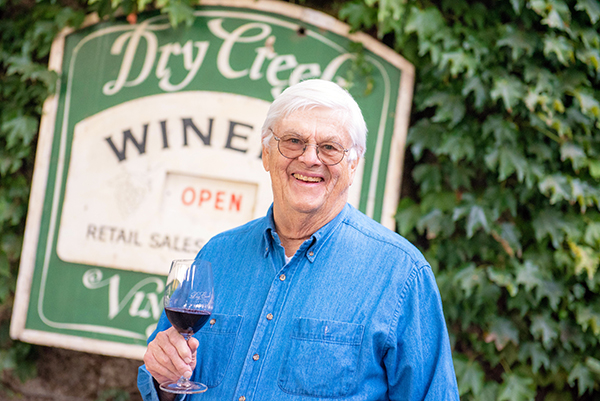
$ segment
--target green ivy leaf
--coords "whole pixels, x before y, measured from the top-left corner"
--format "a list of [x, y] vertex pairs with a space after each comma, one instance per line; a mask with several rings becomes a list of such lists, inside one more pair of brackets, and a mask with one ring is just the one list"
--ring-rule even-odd
[[495, 269], [492, 267], [488, 267], [487, 270], [488, 275], [491, 281], [497, 284], [498, 286], [506, 288], [510, 295], [514, 297], [518, 291], [518, 287], [515, 283], [515, 279], [514, 279], [513, 275], [507, 272]]
[[565, 293], [564, 286], [560, 283], [555, 281], [549, 280], [544, 280], [543, 284], [537, 287], [536, 288], [536, 299], [539, 303], [542, 299], [547, 298], [551, 308], [555, 311], [557, 310], [562, 298]]
[[544, 278], [538, 266], [531, 261], [527, 260], [524, 264], [517, 269], [516, 282], [517, 284], [524, 285], [525, 289], [529, 292], [535, 288], [543, 284]]
[[499, 181], [504, 181], [515, 173], [519, 182], [523, 182], [528, 170], [528, 164], [526, 159], [516, 148], [504, 147], [499, 150]]
[[377, 9], [368, 6], [362, 2], [355, 1], [346, 3], [343, 5], [339, 12], [339, 18], [346, 21], [351, 25], [354, 30], [364, 28], [368, 29], [375, 25], [377, 21]]
[[487, 233], [490, 229], [487, 216], [485, 211], [482, 207], [477, 205], [473, 205], [470, 209], [467, 220], [466, 225], [467, 238], [471, 238], [474, 234], [477, 229], [482, 228]]
[[593, 25], [600, 19], [600, 2], [593, 0], [577, 0], [577, 4], [575, 5], [575, 9], [581, 11], [585, 11], [590, 19]]
[[479, 287], [482, 288], [487, 280], [486, 274], [482, 269], [478, 269], [474, 263], [469, 263], [467, 266], [457, 271], [457, 272], [454, 276], [454, 283], [460, 288], [464, 291], [466, 297], [470, 297], [474, 292], [475, 288]]
[[181, 22], [185, 22], [187, 26], [191, 26], [193, 23], [195, 18], [193, 12], [194, 12], [193, 8], [182, 0], [170, 0], [168, 5], [165, 5], [160, 11], [168, 14], [170, 22], [173, 27], [177, 27]]
[[533, 378], [520, 376], [513, 373], [503, 373], [503, 382], [500, 387], [500, 392], [497, 401], [533, 401], [536, 394]]
[[600, 253], [597, 252], [592, 248], [580, 245], [577, 244], [571, 241], [567, 241], [571, 250], [575, 257], [575, 264], [574, 269], [576, 276], [584, 272], [587, 272], [588, 280], [592, 280], [598, 269], [600, 262]]
[[446, 92], [435, 92], [423, 100], [423, 105], [427, 107], [436, 107], [435, 114], [431, 121], [438, 123], [441, 122], [449, 122], [449, 127], [451, 128], [457, 125], [464, 117], [466, 110], [465, 106], [458, 96], [452, 95]]
[[600, 102], [594, 98], [594, 96], [588, 93], [584, 90], [575, 90], [574, 94], [580, 105], [581, 110], [584, 114], [591, 115], [597, 118], [600, 118]]
[[523, 7], [524, 0], [510, 0], [511, 5], [516, 14], [519, 15], [521, 10]]
[[423, 164], [413, 169], [413, 177], [417, 183], [420, 183], [421, 191], [424, 195], [430, 192], [440, 192], [442, 185], [442, 178], [441, 173], [439, 167], [434, 165]]
[[454, 363], [457, 379], [459, 394], [462, 396], [470, 392], [475, 396], [477, 396], [482, 392], [485, 374], [479, 363], [475, 361], [470, 361], [463, 358], [454, 358]]
[[456, 163], [463, 159], [468, 161], [473, 159], [475, 156], [475, 146], [471, 137], [459, 130], [448, 133], [450, 134], [442, 136], [442, 141], [436, 151], [436, 155], [448, 155], [452, 161]]
[[531, 359], [533, 373], [537, 374], [542, 366], [547, 370], [550, 366], [550, 359], [548, 355], [546, 350], [543, 349], [540, 343], [535, 342], [529, 342], [520, 345], [519, 350], [519, 359], [524, 360]]
[[515, 76], [506, 76], [506, 77], [493, 78], [493, 87], [490, 93], [490, 97], [495, 101], [499, 99], [502, 99], [504, 106], [509, 113], [512, 113], [513, 107], [520, 102], [525, 92], [525, 87], [521, 81]]
[[584, 242], [593, 247], [600, 248], [600, 222], [592, 222], [587, 225], [584, 236]]
[[594, 335], [596, 336], [600, 335], [600, 311], [597, 305], [591, 305], [577, 304], [575, 312], [577, 322], [585, 332], [590, 328], [591, 328]]
[[539, 184], [539, 188], [540, 192], [547, 196], [551, 194], [550, 200], [550, 204], [555, 204], [560, 201], [563, 200], [571, 201], [570, 188], [567, 178], [565, 176], [558, 174], [550, 175], [543, 179]]
[[503, 146], [507, 144], [516, 145], [518, 141], [518, 127], [514, 122], [508, 121], [501, 115], [496, 114], [488, 117], [486, 119], [482, 126], [482, 131], [485, 137], [493, 133], [495, 140], [495, 146]]
[[547, 315], [537, 315], [532, 318], [532, 323], [530, 329], [531, 333], [535, 339], [541, 339], [543, 344], [546, 349], [550, 350], [553, 343], [558, 337], [558, 331], [555, 322]]
[[[542, 20], [542, 23], [547, 25], [552, 28], [561, 30], [565, 30], [569, 24], [569, 18], [566, 21], [563, 19], [565, 16], [558, 12], [557, 8], [553, 8], [547, 15], [547, 17]], [[567, 17], [570, 17], [568, 14]], [[568, 12], [568, 7], [567, 10]]]
[[495, 317], [492, 322], [489, 331], [484, 338], [487, 343], [494, 342], [495, 346], [498, 351], [502, 351], [510, 341], [511, 342], [518, 347], [519, 343], [518, 330], [510, 320], [502, 317]]
[[420, 10], [416, 7], [412, 7], [410, 14], [405, 27], [405, 33], [416, 33], [421, 41], [428, 41], [433, 36], [441, 31], [446, 27], [446, 23], [440, 11], [434, 7], [430, 7], [424, 10]]
[[590, 48], [592, 49], [578, 50], [576, 54], [578, 60], [579, 60], [585, 64], [592, 67], [596, 72], [600, 72], [600, 52], [596, 49]]
[[464, 72], [466, 72], [467, 76], [472, 76], [476, 73], [479, 62], [472, 54], [461, 49], [456, 51], [443, 53], [440, 62], [440, 68], [445, 70], [450, 64], [450, 74], [455, 77]]
[[563, 241], [565, 236], [564, 232], [562, 229], [564, 222], [560, 213], [552, 209], [547, 209], [540, 212], [534, 220], [532, 224], [535, 232], [535, 236], [538, 242], [539, 242], [547, 236], [551, 237], [552, 244], [555, 249], [558, 248]]
[[588, 160], [588, 164], [590, 175], [597, 180], [600, 179], [600, 160]]
[[447, 224], [448, 220], [444, 214], [439, 209], [435, 209], [424, 216], [420, 218], [417, 224], [417, 230], [421, 233], [426, 233], [426, 237], [429, 239], [433, 239], [437, 237], [440, 233], [448, 233], [448, 229], [453, 231], [453, 225]]
[[397, 229], [401, 235], [405, 236], [415, 228], [418, 221], [420, 217], [420, 209], [419, 205], [415, 203], [412, 199], [408, 198], [403, 198], [400, 202], [398, 207], [398, 211], [395, 218], [397, 223]]
[[559, 62], [563, 65], [566, 66], [575, 61], [573, 44], [568, 41], [569, 40], [562, 36], [557, 36], [553, 33], [546, 36], [543, 41], [544, 43], [544, 54], [547, 58], [552, 54], [554, 54]]
[[6, 148], [11, 149], [19, 144], [22, 146], [26, 147], [30, 145], [38, 130], [38, 120], [30, 116], [19, 115], [15, 117], [7, 120], [2, 123], [2, 131], [7, 132], [6, 141]]
[[535, 49], [535, 43], [536, 39], [535, 35], [528, 34], [526, 31], [519, 30], [511, 25], [507, 25], [501, 38], [497, 41], [496, 45], [498, 48], [507, 47], [511, 48], [511, 56], [513, 60], [517, 60], [523, 56], [531, 56]]
[[579, 146], [571, 142], [566, 142], [561, 145], [560, 151], [561, 157], [561, 161], [570, 160], [574, 170], [578, 170], [582, 167], [586, 165], [587, 161], [587, 156], [584, 150]]
[[568, 379], [568, 383], [573, 387], [577, 381], [578, 394], [581, 396], [589, 390], [593, 390], [596, 385], [595, 379], [593, 375], [587, 367], [584, 364], [578, 363], [574, 367], [569, 374]]
[[466, 77], [464, 86], [461, 93], [465, 98], [472, 93], [474, 96], [474, 104], [473, 104], [476, 109], [481, 110], [488, 98], [488, 94], [489, 90], [484, 85], [480, 77], [478, 76], [470, 76]]
[[420, 121], [410, 128], [406, 143], [410, 145], [411, 152], [416, 160], [420, 160], [426, 150], [432, 149], [436, 148], [445, 131], [443, 127], [439, 124], [433, 124], [428, 118]]

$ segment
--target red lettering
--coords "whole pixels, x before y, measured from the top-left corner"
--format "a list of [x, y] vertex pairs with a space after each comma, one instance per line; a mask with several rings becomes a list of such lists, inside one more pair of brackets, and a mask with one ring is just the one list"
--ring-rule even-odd
[[230, 204], [229, 208], [230, 212], [235, 206], [236, 211], [240, 211], [241, 204], [242, 198], [242, 194], [239, 194], [239, 197], [232, 193], [231, 196]]
[[223, 200], [222, 196], [226, 193], [224, 191], [220, 191], [218, 192], [217, 193], [215, 203], [215, 209], [219, 210], [223, 210], [223, 208], [221, 205], [223, 201]]
[[212, 194], [209, 190], [205, 189], [202, 189], [200, 192], [198, 206], [201, 206], [203, 202], [210, 200], [212, 196]]
[[[193, 202], [196, 196], [196, 194], [193, 188], [189, 187], [188, 187], [184, 189], [182, 193], [182, 203], [187, 206], [191, 205]], [[185, 200], [189, 198], [190, 197], [185, 195], [187, 194], [191, 194], [191, 198], [188, 202], [188, 200]]]

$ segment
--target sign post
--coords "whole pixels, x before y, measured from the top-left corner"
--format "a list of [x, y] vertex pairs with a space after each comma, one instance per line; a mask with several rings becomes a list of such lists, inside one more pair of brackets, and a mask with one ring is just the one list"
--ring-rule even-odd
[[[362, 108], [369, 131], [366, 155], [351, 189], [350, 202], [371, 217], [393, 229], [400, 184], [402, 157], [413, 87], [413, 66], [396, 53], [365, 34], [350, 34], [346, 25], [322, 13], [280, 1], [206, 1], [196, 10], [193, 26], [173, 29], [164, 15], [140, 15], [138, 23], [102, 22], [58, 37], [52, 47], [50, 67], [60, 73], [59, 92], [46, 102], [40, 130], [35, 169], [11, 331], [13, 337], [28, 342], [133, 358], [142, 358], [146, 340], [161, 312], [165, 278], [171, 259], [193, 257], [211, 236], [264, 215], [271, 202], [270, 178], [261, 165], [260, 129], [270, 103], [288, 86], [309, 78], [332, 80], [348, 88]], [[357, 63], [370, 70], [365, 76], [350, 73]]]

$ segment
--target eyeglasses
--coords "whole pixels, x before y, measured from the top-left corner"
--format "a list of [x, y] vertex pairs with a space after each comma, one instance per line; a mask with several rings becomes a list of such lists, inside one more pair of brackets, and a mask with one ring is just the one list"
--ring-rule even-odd
[[314, 146], [316, 149], [316, 153], [319, 160], [324, 164], [330, 166], [337, 165], [343, 160], [344, 156], [350, 150], [344, 148], [342, 145], [336, 142], [332, 141], [323, 142], [318, 144], [310, 144], [304, 141], [303, 139], [293, 135], [287, 135], [280, 137], [276, 136], [272, 129], [271, 130], [274, 138], [278, 144], [278, 149], [281, 155], [289, 159], [294, 159], [302, 156], [308, 146]]

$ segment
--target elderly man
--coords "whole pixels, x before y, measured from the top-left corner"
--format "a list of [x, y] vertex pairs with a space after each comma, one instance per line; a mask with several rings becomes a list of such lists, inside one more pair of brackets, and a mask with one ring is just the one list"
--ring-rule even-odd
[[459, 400], [457, 386], [439, 293], [430, 266], [418, 250], [403, 238], [370, 219], [347, 203], [348, 191], [365, 148], [366, 126], [358, 105], [348, 93], [333, 83], [320, 80], [308, 80], [288, 88], [273, 103], [262, 128], [263, 148], [262, 161], [272, 180], [273, 203], [266, 216], [216, 236], [204, 246], [197, 257], [212, 262], [217, 300], [211, 320], [188, 343], [172, 328], [164, 314], [151, 338], [138, 379], [138, 386], [145, 400], [173, 399], [174, 395], [161, 392], [157, 385], [185, 375], [208, 386], [207, 392], [185, 399], [251, 401], [335, 399], [350, 400]]

